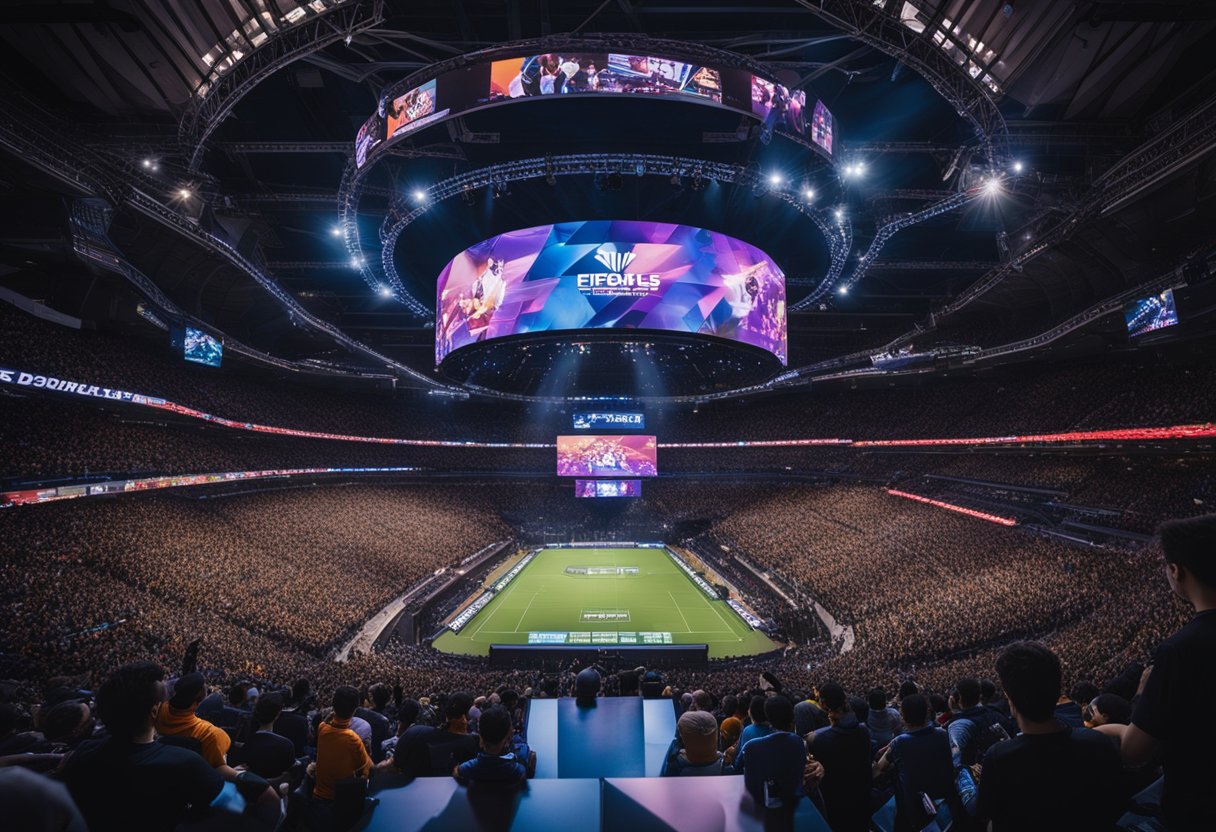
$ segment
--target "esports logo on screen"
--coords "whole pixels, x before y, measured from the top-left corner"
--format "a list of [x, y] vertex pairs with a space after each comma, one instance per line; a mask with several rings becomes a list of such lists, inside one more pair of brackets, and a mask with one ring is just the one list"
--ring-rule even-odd
[[648, 477], [657, 476], [657, 441], [654, 435], [583, 435], [583, 436], [557, 436], [557, 476], [588, 477], [617, 476]]
[[716, 336], [760, 347], [786, 363], [785, 275], [762, 250], [732, 237], [693, 226], [651, 222], [606, 220], [552, 224], [505, 233], [474, 245], [455, 257], [442, 271], [437, 282], [436, 364], [456, 349], [502, 336], [577, 329], [650, 329]]

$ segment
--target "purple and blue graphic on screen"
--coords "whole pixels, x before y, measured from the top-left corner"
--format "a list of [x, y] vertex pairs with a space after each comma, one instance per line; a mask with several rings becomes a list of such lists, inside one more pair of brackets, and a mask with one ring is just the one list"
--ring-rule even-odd
[[557, 436], [557, 475], [572, 477], [608, 477], [617, 476], [648, 477], [657, 476], [657, 441], [654, 435], [586, 435], [582, 436]]
[[1126, 326], [1130, 337], [1134, 337], [1163, 328], [1178, 324], [1179, 320], [1172, 289], [1167, 289], [1160, 294], [1138, 299], [1126, 304], [1124, 310]]
[[786, 363], [786, 319], [785, 280], [781, 269], [760, 249], [727, 235], [692, 226], [653, 222], [600, 220], [539, 226], [501, 234], [464, 250], [444, 267], [437, 282], [436, 364], [455, 349], [509, 335], [592, 328], [661, 330], [720, 337], [760, 347]]
[[641, 480], [636, 479], [620, 480], [599, 480], [577, 479], [575, 483], [575, 494], [577, 498], [604, 498], [641, 497]]

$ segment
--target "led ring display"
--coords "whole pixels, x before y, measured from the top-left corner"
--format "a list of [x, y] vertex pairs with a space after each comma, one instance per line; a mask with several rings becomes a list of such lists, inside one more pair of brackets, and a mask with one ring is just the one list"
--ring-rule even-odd
[[500, 234], [464, 250], [446, 265], [437, 279], [435, 339], [436, 366], [453, 350], [505, 336], [585, 329], [657, 330], [719, 337], [762, 348], [787, 364], [786, 278], [778, 267], [762, 250], [728, 235], [693, 226], [654, 222], [599, 220], [543, 225]]
[[482, 62], [442, 73], [411, 88], [388, 87], [381, 93], [376, 112], [359, 129], [354, 146], [356, 167], [360, 169], [386, 146], [424, 127], [451, 116], [509, 101], [584, 95], [616, 95], [675, 98], [733, 109], [761, 120], [765, 130], [783, 132], [818, 149], [829, 158], [833, 157], [836, 127], [828, 107], [802, 90], [787, 88], [775, 80], [740, 69], [710, 66], [668, 57], [590, 50], [567, 47], [550, 52]]

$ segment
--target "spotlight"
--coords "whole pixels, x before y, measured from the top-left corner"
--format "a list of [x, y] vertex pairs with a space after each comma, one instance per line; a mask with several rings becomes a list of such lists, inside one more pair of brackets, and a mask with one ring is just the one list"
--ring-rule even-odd
[[331, 235], [335, 237], [340, 237], [343, 233], [341, 226], [336, 225], [331, 228]]
[[186, 188], [181, 188], [178, 192], [179, 197], [184, 200], [192, 198], [192, 193], [190, 189]]
[[416, 189], [413, 193], [413, 197], [415, 201], [420, 203], [426, 201], [426, 194], [424, 190], [420, 189]]
[[816, 197], [815, 189], [808, 187], [803, 190], [803, 196], [807, 201], [812, 200]]
[[841, 285], [836, 292], [840, 295], [847, 295], [849, 291], [849, 287], [846, 285]]
[[768, 177], [768, 181], [770, 185], [775, 187], [781, 185], [784, 181], [782, 176], [778, 173], [773, 173]]
[[994, 177], [985, 182], [984, 186], [983, 186], [985, 194], [989, 196], [994, 196], [1000, 193], [1003, 188], [999, 179]]
[[844, 210], [840, 208], [836, 208], [834, 212], [834, 216], [837, 221], [843, 221], [844, 217]]
[[350, 262], [351, 268], [358, 269], [362, 268], [364, 261], [361, 256], [352, 257]]
[[155, 172], [159, 169], [159, 166], [157, 160], [152, 158], [144, 158], [141, 163], [143, 168], [150, 171]]
[[382, 297], [391, 297], [393, 294], [392, 290], [388, 285], [381, 284], [378, 288], [378, 294]]
[[1019, 174], [1024, 170], [1024, 165], [1022, 161], [1018, 160], [1013, 162], [1012, 169], [1015, 174]]

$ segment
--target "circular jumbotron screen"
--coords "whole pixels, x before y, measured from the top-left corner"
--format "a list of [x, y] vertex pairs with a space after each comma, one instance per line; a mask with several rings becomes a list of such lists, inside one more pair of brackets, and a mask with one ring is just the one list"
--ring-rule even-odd
[[539, 226], [498, 235], [462, 251], [443, 268], [437, 283], [436, 365], [456, 349], [506, 336], [586, 329], [655, 330], [719, 337], [761, 348], [787, 363], [785, 276], [768, 255], [756, 247], [727, 235], [693, 226], [641, 221], [582, 221]]

